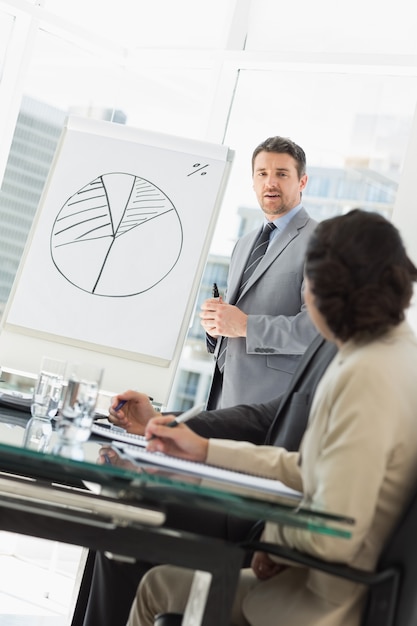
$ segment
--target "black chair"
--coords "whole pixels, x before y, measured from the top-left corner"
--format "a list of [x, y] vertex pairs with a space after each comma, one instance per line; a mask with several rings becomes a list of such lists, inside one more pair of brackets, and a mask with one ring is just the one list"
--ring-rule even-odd
[[277, 555], [299, 564], [359, 583], [366, 585], [369, 589], [361, 626], [412, 626], [417, 623], [417, 492], [416, 490], [380, 556], [375, 572], [368, 572], [340, 564], [327, 562], [294, 550], [279, 546], [255, 541], [246, 543], [247, 548], [256, 551], [262, 551]]
[[182, 622], [183, 615], [178, 613], [165, 613], [157, 615], [155, 619], [154, 626], [181, 626]]
[[[242, 546], [251, 551], [262, 551], [282, 557], [290, 561], [365, 585], [369, 588], [366, 605], [360, 626], [413, 626], [417, 624], [417, 488], [381, 555], [375, 572], [368, 572], [340, 564], [327, 562], [292, 549], [259, 541], [246, 541]], [[165, 621], [155, 622], [158, 626], [177, 626], [181, 621], [169, 621], [170, 617], [174, 620], [174, 614], [161, 614]]]

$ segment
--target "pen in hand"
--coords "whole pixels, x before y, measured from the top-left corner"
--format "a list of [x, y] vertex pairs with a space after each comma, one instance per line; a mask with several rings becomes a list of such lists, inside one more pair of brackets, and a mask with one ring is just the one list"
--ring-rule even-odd
[[[116, 412], [120, 410], [127, 402], [127, 400], [121, 400], [114, 409]], [[149, 396], [148, 397], [151, 402], [153, 401], [153, 398]]]
[[215, 298], [219, 298], [220, 296], [217, 284], [215, 283], [213, 283], [212, 293], [212, 297]]
[[[172, 428], [178, 426], [180, 423], [184, 423], [193, 417], [199, 414], [205, 408], [205, 404], [199, 404], [201, 405], [196, 405], [183, 413], [170, 422], [164, 425], [167, 427]], [[154, 436], [156, 435], [152, 435], [148, 440], [152, 440], [158, 437]]]
[[193, 407], [178, 416], [172, 421], [165, 425], [166, 426], [171, 428], [176, 426], [181, 423], [184, 423], [201, 412], [205, 408], [205, 404], [201, 404]]

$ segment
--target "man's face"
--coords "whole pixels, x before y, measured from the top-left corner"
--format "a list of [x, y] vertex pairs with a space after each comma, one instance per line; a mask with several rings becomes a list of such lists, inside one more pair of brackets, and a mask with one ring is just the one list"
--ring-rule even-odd
[[256, 156], [254, 164], [253, 181], [253, 187], [260, 205], [267, 219], [272, 220], [284, 215], [300, 203], [301, 191], [305, 188], [307, 181], [307, 175], [303, 175], [301, 179], [298, 178], [295, 159], [286, 153], [279, 153], [263, 151]]

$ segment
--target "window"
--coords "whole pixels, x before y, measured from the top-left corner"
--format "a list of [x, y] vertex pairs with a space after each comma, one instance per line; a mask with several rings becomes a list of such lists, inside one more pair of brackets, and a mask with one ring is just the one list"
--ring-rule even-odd
[[[5, 306], [67, 114], [95, 117], [155, 131], [226, 144], [235, 154], [196, 308], [211, 292], [213, 281], [225, 290], [228, 260], [237, 238], [261, 222], [262, 216], [252, 189], [251, 154], [256, 145], [268, 136], [279, 134], [291, 137], [306, 150], [309, 181], [302, 198], [308, 211], [319, 220], [359, 206], [391, 216], [410, 138], [417, 99], [417, 42], [413, 32], [413, 13], [409, 0], [400, 0], [394, 13], [388, 0], [361, 2], [340, 6], [328, 0], [284, 6], [274, 0], [213, 0], [201, 14], [201, 6], [191, 0], [155, 0], [150, 4], [135, 0], [120, 0], [116, 8], [99, 0], [51, 0], [35, 1], [4, 0], [0, 14], [1, 114], [2, 142], [0, 146], [0, 313]], [[204, 342], [197, 315], [190, 326], [189, 342]], [[279, 36], [267, 36], [272, 24], [279, 24]], [[375, 11], [378, 15], [378, 28], [374, 28]]]

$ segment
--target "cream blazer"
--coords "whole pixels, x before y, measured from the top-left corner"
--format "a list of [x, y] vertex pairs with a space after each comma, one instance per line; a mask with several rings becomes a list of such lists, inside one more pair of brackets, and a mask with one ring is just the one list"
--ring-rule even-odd
[[[262, 539], [291, 547], [331, 561], [340, 562], [368, 570], [373, 570], [387, 537], [397, 520], [417, 476], [417, 340], [407, 322], [403, 322], [385, 337], [362, 347], [348, 342], [337, 353], [318, 386], [313, 403], [308, 426], [299, 452], [290, 453], [283, 449], [222, 440], [210, 440], [207, 462], [242, 471], [252, 470], [280, 480], [304, 493], [304, 503], [316, 508], [353, 517], [356, 521], [351, 539], [336, 538], [299, 529], [267, 523]], [[308, 568], [292, 566], [265, 582], [256, 580], [251, 571], [244, 571], [241, 584], [249, 586], [238, 606], [250, 625], [259, 626], [359, 626], [364, 598], [364, 589], [358, 585]]]

